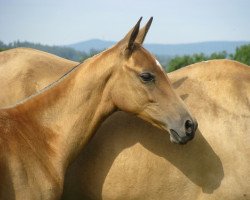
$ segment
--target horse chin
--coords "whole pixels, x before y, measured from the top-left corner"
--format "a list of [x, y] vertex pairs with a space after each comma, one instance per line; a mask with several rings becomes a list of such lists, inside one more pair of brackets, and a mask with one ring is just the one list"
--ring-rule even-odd
[[172, 129], [170, 129], [170, 140], [173, 144], [174, 143], [182, 145], [186, 144], [188, 141], [185, 136], [183, 139], [182, 137], [180, 137], [178, 133]]

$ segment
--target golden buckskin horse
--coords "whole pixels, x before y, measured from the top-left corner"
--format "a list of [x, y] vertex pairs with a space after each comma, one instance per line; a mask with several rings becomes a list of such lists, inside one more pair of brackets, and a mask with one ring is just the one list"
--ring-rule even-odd
[[139, 119], [128, 114], [122, 113], [117, 113], [106, 120], [102, 125], [93, 139], [69, 169], [65, 183], [64, 199], [134, 199], [181, 200], [250, 200], [250, 85], [250, 68], [237, 62], [225, 60], [216, 60], [207, 62], [198, 63], [169, 74], [173, 86], [195, 116], [199, 124], [199, 128], [193, 141], [184, 146], [178, 146], [168, 142], [164, 133]]
[[118, 109], [132, 113], [160, 128], [168, 131], [173, 142], [183, 144], [192, 139], [197, 126], [196, 122], [190, 114], [182, 101], [174, 92], [166, 75], [152, 55], [141, 46], [152, 20], [152, 17], [145, 27], [139, 33], [140, 19], [133, 29], [115, 46], [73, 68], [59, 79], [41, 91], [14, 105], [0, 110], [0, 199], [57, 199], [61, 196], [65, 172], [69, 164], [87, 143], [103, 120]]
[[[249, 160], [250, 156], [249, 145], [250, 120], [249, 115], [249, 68], [237, 62], [226, 60], [215, 60], [195, 64], [180, 70], [168, 74], [175, 89], [199, 120], [199, 130], [194, 140], [185, 146], [172, 145], [168, 140], [166, 134], [141, 120], [128, 114], [121, 112], [115, 113], [104, 122], [92, 140], [78, 158], [69, 169], [66, 180], [64, 199], [110, 199], [174, 199], [179, 200], [185, 199], [189, 200], [224, 199], [234, 200], [243, 199], [249, 199]], [[9, 84], [23, 77], [29, 71], [37, 90], [57, 79], [77, 63], [68, 61], [50, 54], [30, 49], [20, 48], [2, 52], [1, 58], [7, 57], [8, 62], [1, 62], [1, 72], [5, 77], [9, 76], [9, 80], [1, 79], [1, 84]], [[33, 91], [29, 90], [29, 82], [24, 79], [21, 83], [24, 92], [19, 93], [18, 99], [31, 95]], [[10, 74], [9, 70], [14, 67], [16, 62], [21, 64], [14, 72], [21, 71], [22, 76]], [[0, 93], [0, 100], [3, 101], [8, 94], [8, 90], [4, 93]], [[0, 106], [5, 106], [10, 103], [6, 102]], [[13, 97], [9, 102], [16, 102]], [[10, 90], [15, 90], [14, 85]], [[38, 72], [43, 69], [43, 73]]]

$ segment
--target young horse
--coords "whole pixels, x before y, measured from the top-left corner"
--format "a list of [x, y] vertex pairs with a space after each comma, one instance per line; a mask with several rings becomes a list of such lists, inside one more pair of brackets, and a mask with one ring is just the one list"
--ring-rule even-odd
[[123, 112], [118, 112], [108, 118], [100, 127], [92, 140], [68, 169], [65, 183], [63, 200], [71, 200], [73, 195], [74, 200], [86, 199], [99, 200], [121, 199], [138, 200], [239, 200], [250, 200], [250, 145], [250, 67], [232, 60], [216, 60], [205, 62], [197, 63], [173, 72], [168, 75], [176, 92], [181, 96], [188, 107], [198, 120], [200, 129], [196, 131], [194, 140], [186, 145], [182, 146], [171, 144], [167, 139], [167, 135], [136, 117]]
[[170, 131], [172, 140], [178, 143], [185, 143], [193, 138], [197, 126], [196, 122], [180, 99], [173, 91], [168, 79], [152, 55], [141, 46], [152, 20], [152, 18], [143, 30], [139, 33], [140, 19], [133, 29], [118, 44], [81, 64], [75, 67], [60, 79], [38, 93], [12, 107], [0, 110], [0, 199], [59, 199], [62, 191], [64, 176], [67, 167], [93, 135], [96, 130], [103, 120], [117, 110], [123, 110], [134, 114], [162, 129]]

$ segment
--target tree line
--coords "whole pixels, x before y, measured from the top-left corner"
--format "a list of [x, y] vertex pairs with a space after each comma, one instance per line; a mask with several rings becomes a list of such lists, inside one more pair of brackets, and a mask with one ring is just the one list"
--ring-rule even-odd
[[[166, 71], [170, 72], [176, 70], [185, 66], [199, 62], [204, 61], [215, 59], [230, 59], [235, 60], [250, 66], [250, 44], [237, 47], [234, 54], [228, 54], [226, 51], [213, 53], [210, 55], [206, 55], [203, 53], [199, 53], [191, 55], [176, 56], [171, 58], [167, 57], [166, 59], [159, 57], [161, 63], [165, 63], [163, 65]], [[88, 52], [78, 51], [72, 48], [64, 46], [55, 46], [43, 45], [38, 43], [24, 42], [16, 41], [8, 44], [4, 44], [1, 40], [0, 42], [0, 51], [20, 47], [27, 47], [36, 49], [51, 53], [67, 59], [81, 62], [90, 57], [100, 52], [100, 50], [96, 50], [92, 49], [92, 50]]]
[[78, 51], [72, 48], [64, 46], [57, 46], [43, 45], [39, 43], [34, 43], [25, 41], [23, 42], [17, 41], [7, 44], [6, 44], [1, 41], [0, 42], [0, 51], [20, 47], [24, 47], [37, 49], [43, 51], [60, 56], [61, 57], [71, 60], [77, 61], [81, 61], [86, 59], [90, 57], [94, 54], [98, 52], [94, 50], [93, 50], [89, 52]]
[[176, 56], [173, 58], [164, 66], [167, 71], [170, 72], [178, 69], [188, 65], [203, 61], [211, 60], [216, 59], [228, 59], [235, 60], [239, 62], [243, 63], [250, 66], [250, 44], [246, 45], [244, 45], [236, 48], [235, 53], [233, 54], [229, 54], [225, 51], [216, 53], [212, 53], [211, 55], [206, 55], [202, 53], [194, 54], [192, 55]]

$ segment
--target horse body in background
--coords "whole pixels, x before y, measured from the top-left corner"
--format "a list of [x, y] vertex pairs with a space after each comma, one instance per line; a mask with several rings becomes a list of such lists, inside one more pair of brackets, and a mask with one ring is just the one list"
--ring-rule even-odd
[[65, 59], [59, 57], [48, 53], [33, 49], [27, 48], [18, 48], [14, 49], [8, 50], [0, 52], [0, 78], [1, 82], [0, 103], [0, 107], [12, 105], [21, 100], [22, 100], [44, 88], [58, 79], [75, 66], [79, 64], [79, 63]]

